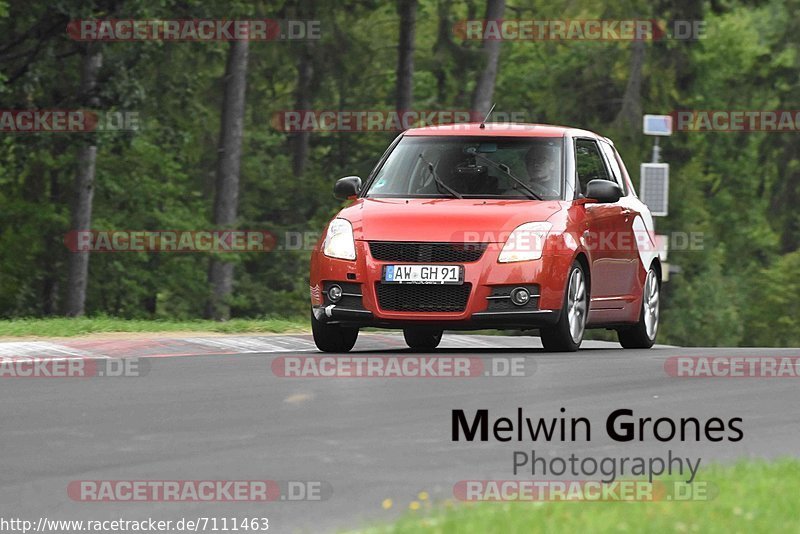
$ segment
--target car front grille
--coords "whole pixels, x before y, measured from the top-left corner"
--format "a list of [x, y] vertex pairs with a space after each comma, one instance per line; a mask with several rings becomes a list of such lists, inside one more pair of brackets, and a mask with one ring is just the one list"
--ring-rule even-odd
[[377, 260], [381, 261], [407, 263], [466, 263], [478, 261], [482, 256], [487, 247], [487, 243], [411, 242], [369, 241], [371, 255]]
[[466, 283], [459, 285], [405, 284], [390, 284], [376, 283], [376, 291], [380, 308], [387, 311], [420, 312], [462, 312], [466, 307], [471, 289], [471, 283]]

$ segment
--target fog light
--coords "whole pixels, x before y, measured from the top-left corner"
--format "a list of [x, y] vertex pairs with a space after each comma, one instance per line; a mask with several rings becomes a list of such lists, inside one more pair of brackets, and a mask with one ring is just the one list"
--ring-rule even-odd
[[523, 306], [527, 304], [530, 299], [530, 295], [527, 289], [523, 288], [515, 288], [511, 293], [511, 299], [513, 303], [518, 306]]
[[328, 297], [331, 302], [336, 303], [342, 298], [342, 294], [343, 292], [342, 288], [338, 285], [334, 284], [329, 287], [328, 292]]

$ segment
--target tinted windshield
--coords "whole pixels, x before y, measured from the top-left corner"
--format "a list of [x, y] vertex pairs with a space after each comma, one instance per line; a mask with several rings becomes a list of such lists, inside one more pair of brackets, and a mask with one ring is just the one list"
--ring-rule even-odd
[[562, 138], [426, 137], [408, 136], [399, 142], [372, 181], [365, 195], [369, 197], [404, 197], [415, 198], [452, 197], [454, 192], [466, 198], [532, 198], [536, 196], [548, 200], [560, 199], [562, 194]]

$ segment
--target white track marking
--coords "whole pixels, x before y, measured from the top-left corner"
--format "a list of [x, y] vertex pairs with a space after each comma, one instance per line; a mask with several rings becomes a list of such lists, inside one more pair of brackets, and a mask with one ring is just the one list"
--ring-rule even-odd
[[191, 338], [186, 341], [208, 347], [221, 349], [227, 352], [234, 351], [238, 353], [261, 353], [282, 352], [298, 350], [306, 350], [315, 348], [313, 343], [303, 339], [291, 337], [287, 338], [281, 338], [268, 336], [258, 337], [244, 337], [238, 336], [229, 338]]
[[490, 343], [475, 336], [465, 335], [466, 336], [448, 335], [444, 335], [441, 346], [443, 347], [448, 346], [454, 346], [458, 348], [473, 348], [477, 347], [494, 348], [498, 348], [498, 343]]
[[84, 357], [106, 358], [107, 356], [92, 354], [73, 348], [49, 342], [2, 342], [0, 345], [0, 356], [9, 357], [32, 357], [54, 359], [72, 359]]

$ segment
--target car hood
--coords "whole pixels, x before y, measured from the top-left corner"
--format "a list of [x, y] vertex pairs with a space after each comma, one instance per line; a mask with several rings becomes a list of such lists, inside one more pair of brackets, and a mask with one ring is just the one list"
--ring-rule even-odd
[[468, 241], [503, 242], [509, 233], [522, 223], [537, 221], [545, 221], [563, 208], [559, 201], [547, 201], [500, 199], [385, 199], [359, 199], [352, 205], [342, 210], [338, 216], [347, 219], [352, 223], [356, 240], [458, 242]]

